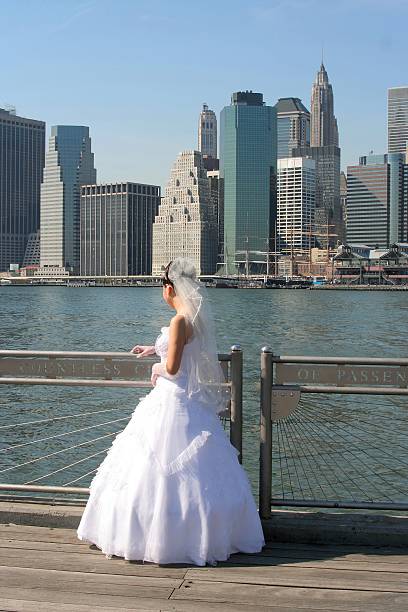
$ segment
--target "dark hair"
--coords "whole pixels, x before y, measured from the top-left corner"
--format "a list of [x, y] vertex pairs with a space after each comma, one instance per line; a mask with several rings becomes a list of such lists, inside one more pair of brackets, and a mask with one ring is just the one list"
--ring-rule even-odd
[[164, 270], [164, 274], [162, 278], [162, 283], [164, 286], [169, 285], [173, 287], [174, 290], [174, 285], [168, 275], [169, 269], [172, 262], [171, 260], [167, 265]]

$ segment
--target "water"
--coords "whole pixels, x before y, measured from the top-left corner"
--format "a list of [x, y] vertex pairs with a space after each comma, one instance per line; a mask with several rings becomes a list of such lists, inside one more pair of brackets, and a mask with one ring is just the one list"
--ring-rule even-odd
[[[232, 344], [239, 343], [244, 351], [244, 462], [256, 492], [258, 469], [259, 375], [260, 348], [267, 343], [276, 354], [407, 357], [405, 332], [408, 322], [408, 297], [407, 293], [289, 290], [219, 290], [208, 291], [215, 314], [219, 351], [228, 351]], [[348, 396], [309, 396], [302, 398], [300, 411], [274, 429], [274, 496], [339, 497], [384, 501], [408, 499], [406, 488], [407, 464], [404, 459], [408, 436], [405, 399]], [[77, 486], [86, 486], [109, 446], [115, 432], [123, 428], [144, 390], [0, 386], [0, 482], [27, 482], [39, 479], [37, 484], [66, 484], [73, 481]], [[162, 326], [167, 324], [172, 313], [163, 301], [160, 288], [108, 288], [10, 287], [0, 287], [0, 349], [129, 351], [136, 343], [152, 344]], [[33, 463], [28, 462], [46, 455], [51, 455]], [[29, 424], [14, 427], [17, 422]]]

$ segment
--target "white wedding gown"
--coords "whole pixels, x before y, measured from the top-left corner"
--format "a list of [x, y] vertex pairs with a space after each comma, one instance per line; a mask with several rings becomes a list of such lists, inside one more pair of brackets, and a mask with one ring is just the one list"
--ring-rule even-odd
[[[156, 386], [138, 405], [125, 429], [117, 436], [90, 485], [90, 496], [77, 531], [78, 538], [97, 545], [105, 554], [118, 556], [130, 560], [141, 560], [158, 563], [184, 563], [202, 566], [227, 559], [231, 553], [242, 552], [252, 553], [259, 552], [264, 544], [262, 527], [246, 473], [239, 463], [236, 450], [231, 444], [215, 411], [200, 401], [200, 396], [188, 398], [186, 390], [193, 338], [184, 348], [179, 372], [175, 379], [159, 377]], [[163, 362], [166, 358], [168, 341], [168, 327], [163, 327], [154, 347]]]

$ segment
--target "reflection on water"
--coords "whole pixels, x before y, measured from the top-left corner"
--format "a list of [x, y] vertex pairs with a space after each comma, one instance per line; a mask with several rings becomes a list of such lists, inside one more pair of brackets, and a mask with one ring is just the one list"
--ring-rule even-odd
[[[227, 351], [232, 344], [239, 343], [244, 350], [244, 461], [255, 490], [258, 476], [259, 368], [260, 348], [267, 343], [277, 354], [399, 357], [407, 355], [404, 333], [408, 322], [408, 293], [289, 290], [220, 290], [209, 291], [216, 319], [219, 351]], [[303, 496], [333, 497], [334, 490], [352, 498], [384, 500], [407, 498], [404, 485], [406, 470], [403, 454], [408, 433], [405, 417], [406, 399], [400, 398], [331, 396], [303, 397], [297, 413], [274, 429], [274, 495]], [[28, 482], [54, 472], [38, 484], [64, 484], [96, 469], [116, 432], [123, 428], [145, 390], [120, 389], [28, 387], [2, 386], [0, 390], [0, 482]], [[162, 326], [167, 324], [172, 313], [163, 302], [160, 288], [0, 287], [0, 349], [127, 351], [137, 343], [152, 343]], [[85, 487], [92, 474], [75, 483]], [[368, 472], [373, 485], [369, 490], [366, 480]], [[8, 468], [21, 464], [19, 469]]]

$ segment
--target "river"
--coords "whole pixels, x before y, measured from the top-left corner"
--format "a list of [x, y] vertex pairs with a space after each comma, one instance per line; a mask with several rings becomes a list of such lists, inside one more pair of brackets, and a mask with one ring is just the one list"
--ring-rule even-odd
[[[244, 351], [244, 462], [255, 491], [258, 473], [259, 370], [260, 348], [267, 343], [277, 354], [398, 357], [407, 357], [408, 293], [290, 290], [236, 290], [218, 289], [208, 291], [215, 315], [219, 351], [228, 351], [231, 345], [239, 343]], [[371, 501], [408, 500], [406, 477], [408, 463], [404, 459], [407, 447], [406, 400], [402, 398], [379, 398], [350, 396], [307, 396], [302, 399], [299, 413], [274, 431], [274, 496], [359, 498]], [[25, 387], [0, 385], [0, 482], [31, 482], [36, 479], [39, 484], [68, 484], [86, 486], [113, 439], [111, 433], [122, 430], [143, 391], [124, 389]], [[6, 287], [0, 287], [0, 349], [128, 351], [134, 344], [152, 344], [161, 327], [167, 324], [172, 313], [162, 299], [160, 288], [131, 288]], [[28, 462], [49, 455], [33, 463]]]

